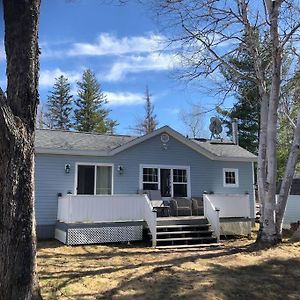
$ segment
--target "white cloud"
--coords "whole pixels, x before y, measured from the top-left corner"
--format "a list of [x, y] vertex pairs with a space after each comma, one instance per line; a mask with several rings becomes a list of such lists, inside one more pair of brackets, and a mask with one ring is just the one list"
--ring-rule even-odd
[[116, 92], [118, 93], [112, 92], [104, 92], [107, 96], [108, 104], [111, 106], [118, 106], [127, 105], [125, 106], [132, 105], [139, 105], [144, 103], [144, 95], [139, 93], [125, 92]]
[[119, 81], [124, 79], [127, 74], [134, 73], [139, 73], [147, 71], [160, 71], [169, 70], [173, 69], [179, 65], [179, 60], [175, 55], [167, 54], [152, 53], [146, 56], [134, 56], [124, 57], [118, 61], [114, 63], [108, 73], [103, 75], [103, 80], [110, 81]]
[[71, 49], [67, 51], [67, 55], [72, 56], [76, 56], [83, 55], [92, 56], [115, 55], [121, 55], [131, 53], [147, 53], [161, 50], [163, 47], [166, 39], [162, 36], [153, 34], [146, 36], [138, 36], [117, 38], [117, 37], [108, 33], [101, 33], [95, 43], [77, 43], [73, 44]]
[[42, 70], [40, 74], [40, 78], [39, 83], [41, 87], [48, 87], [53, 86], [55, 82], [55, 78], [57, 78], [62, 75], [68, 78], [69, 83], [72, 84], [81, 79], [82, 73], [78, 72], [65, 72], [58, 68], [57, 68], [53, 70]]

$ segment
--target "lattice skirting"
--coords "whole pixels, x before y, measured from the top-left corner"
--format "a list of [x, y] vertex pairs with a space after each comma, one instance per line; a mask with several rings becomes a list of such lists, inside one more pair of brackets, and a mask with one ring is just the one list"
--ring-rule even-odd
[[67, 231], [66, 240], [66, 244], [70, 245], [89, 244], [103, 243], [120, 242], [133, 241], [138, 240], [142, 240], [143, 227], [141, 225], [137, 226], [119, 226], [87, 228], [70, 228], [66, 229]]

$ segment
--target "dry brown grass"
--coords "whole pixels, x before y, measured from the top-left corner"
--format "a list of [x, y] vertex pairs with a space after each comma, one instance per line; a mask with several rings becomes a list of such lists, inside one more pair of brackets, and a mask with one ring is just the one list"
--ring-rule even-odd
[[255, 251], [250, 247], [254, 240], [240, 239], [238, 240], [227, 240], [222, 247], [178, 250], [156, 250], [141, 244], [129, 245], [117, 245], [66, 246], [54, 241], [40, 243], [38, 251], [38, 266], [41, 286], [44, 299], [208, 299], [300, 299], [300, 243], [291, 244], [286, 242], [276, 247], [266, 250]]

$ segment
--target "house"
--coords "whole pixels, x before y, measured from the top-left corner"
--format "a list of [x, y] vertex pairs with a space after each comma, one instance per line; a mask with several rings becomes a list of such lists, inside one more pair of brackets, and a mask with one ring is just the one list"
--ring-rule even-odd
[[219, 221], [226, 220], [230, 223], [235, 218], [241, 217], [254, 220], [255, 203], [253, 189], [253, 166], [256, 156], [237, 145], [229, 142], [187, 138], [166, 125], [155, 131], [142, 137], [135, 137], [123, 135], [107, 135], [43, 129], [36, 131], [35, 156], [36, 211], [37, 231], [38, 238], [56, 238], [69, 244], [119, 241], [140, 239], [145, 223], [152, 235], [152, 240], [156, 240], [158, 219], [147, 195], [139, 194], [139, 190], [160, 190], [162, 198], [167, 202], [174, 197], [188, 198], [200, 197], [205, 193], [204, 201], [205, 215], [220, 235]]
[[[300, 174], [299, 172], [295, 172], [290, 191], [285, 212], [283, 222], [283, 227], [286, 228], [290, 228], [291, 223], [297, 223], [300, 219]], [[279, 190], [281, 185], [281, 181], [280, 180], [277, 186], [277, 194], [279, 194]]]

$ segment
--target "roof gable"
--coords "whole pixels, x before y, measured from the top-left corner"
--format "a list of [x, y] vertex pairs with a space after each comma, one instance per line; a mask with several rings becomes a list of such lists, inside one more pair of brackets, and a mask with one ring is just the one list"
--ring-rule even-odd
[[178, 132], [168, 126], [165, 126], [158, 129], [153, 132], [130, 141], [116, 148], [111, 151], [111, 155], [114, 155], [136, 145], [144, 142], [155, 136], [165, 133], [169, 134], [172, 137], [190, 148], [212, 160], [237, 161], [256, 161], [256, 156], [239, 146], [231, 143], [220, 143], [218, 144], [207, 141], [204, 143], [193, 140], [188, 139]]
[[190, 140], [168, 126], [164, 126], [146, 135], [139, 137], [116, 135], [108, 135], [67, 131], [51, 130], [37, 130], [36, 134], [35, 145], [36, 153], [58, 154], [77, 155], [102, 156], [112, 156], [117, 154], [146, 141], [156, 136], [166, 133], [178, 141], [206, 157], [212, 160], [233, 161], [256, 161], [256, 156], [239, 146], [231, 143], [213, 143], [210, 141], [204, 141]]

